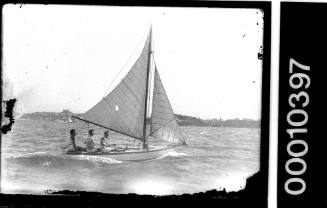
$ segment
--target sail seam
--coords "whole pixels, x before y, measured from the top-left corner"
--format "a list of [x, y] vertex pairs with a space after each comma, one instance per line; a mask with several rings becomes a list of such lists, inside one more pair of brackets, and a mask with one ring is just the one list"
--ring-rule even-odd
[[[123, 83], [129, 92], [131, 92], [132, 95], [135, 99], [137, 103], [142, 104], [142, 101], [139, 100], [135, 94], [131, 88], [130, 90], [130, 88], [123, 80]], [[133, 102], [132, 103], [133, 105]]]
[[[124, 94], [124, 95], [127, 99], [126, 102], [124, 102], [123, 102], [125, 107], [127, 108], [129, 112], [132, 116], [135, 115], [135, 111], [132, 110], [134, 109], [136, 109], [134, 104], [130, 97], [129, 98], [128, 92], [127, 94], [121, 86], [120, 85], [117, 89], [123, 94]], [[129, 103], [129, 105], [127, 105], [127, 102], [126, 104], [127, 100]], [[136, 101], [140, 104], [141, 104], [143, 103]], [[131, 109], [130, 105], [131, 106], [134, 108], [132, 109]], [[123, 98], [120, 98], [120, 102], [122, 99]], [[122, 83], [124, 84], [123, 81]]]
[[[114, 98], [109, 98], [113, 100], [113, 103], [117, 103], [118, 105], [126, 107], [124, 103], [126, 102], [122, 102], [120, 97], [119, 95]], [[129, 112], [126, 112], [130, 110], [127, 110], [125, 111], [121, 111], [127, 119], [129, 122], [130, 123], [132, 123], [130, 118], [129, 116]]]
[[164, 117], [162, 116], [164, 114], [159, 115], [156, 115], [155, 119], [154, 117], [152, 121], [154, 122], [152, 123], [161, 122], [161, 123], [164, 122], [169, 121], [176, 118], [172, 117], [174, 116]]
[[[107, 98], [102, 99], [107, 103], [108, 107], [111, 107], [109, 108], [111, 112], [114, 106], [112, 106], [110, 102], [105, 99]], [[126, 119], [124, 119], [121, 121], [124, 122], [126, 125], [128, 121], [128, 119], [124, 120]], [[121, 127], [120, 125], [117, 126]], [[125, 114], [124, 111], [123, 114]], [[111, 97], [110, 99], [112, 99]], [[124, 128], [120, 128], [122, 129]], [[126, 115], [125, 116], [126, 118]], [[129, 130], [130, 132], [130, 129]]]
[[[157, 73], [158, 80], [159, 80], [161, 84], [162, 84], [162, 83], [159, 73]], [[167, 94], [164, 88], [163, 87], [161, 88], [164, 94], [167, 95]], [[172, 109], [171, 105], [168, 99], [167, 100], [167, 101], [171, 109]]]
[[[139, 88], [137, 85], [138, 84], [135, 84], [135, 80], [133, 80], [132, 78], [128, 76], [129, 77], [125, 77], [127, 83], [128, 82], [132, 83], [133, 86], [132, 86], [136, 93], [141, 94], [142, 94], [142, 90], [141, 92]], [[139, 84], [141, 82], [139, 80], [136, 80], [137, 81], [138, 81]], [[137, 79], [136, 77], [134, 76], [136, 79]]]
[[167, 138], [169, 139], [170, 138], [169, 135], [170, 137], [171, 124], [172, 122], [169, 123], [169, 126], [168, 131], [169, 129]]
[[[122, 106], [124, 106], [127, 110], [129, 112], [125, 112], [129, 115], [133, 117], [135, 114], [131, 108], [129, 107], [131, 106], [135, 106], [132, 104], [134, 103], [129, 100], [130, 99], [121, 87], [120, 85], [118, 88], [117, 86], [117, 90], [121, 91], [123, 95], [124, 93], [125, 97], [127, 97], [131, 104], [129, 105], [127, 105], [127, 103], [123, 101], [121, 95], [119, 95], [117, 96], [120, 102], [121, 104], [122, 102]], [[132, 121], [130, 117], [128, 117], [128, 118], [130, 122], [130, 123], [134, 123], [133, 119]]]
[[[104, 97], [103, 99], [107, 105], [103, 105], [110, 109], [111, 106], [105, 99]], [[97, 106], [99, 105], [99, 103], [95, 105], [95, 106], [85, 113], [86, 116], [87, 114], [87, 113]], [[118, 126], [121, 128], [121, 127], [119, 124]]]
[[[120, 81], [112, 91], [93, 107], [84, 114], [86, 121], [122, 134], [139, 139], [144, 140], [144, 137], [146, 129], [146, 123], [147, 103], [148, 99], [147, 95], [148, 91], [149, 71], [149, 66], [150, 58], [149, 58], [151, 46], [151, 32], [150, 32], [145, 42], [145, 44], [140, 55], [134, 63], [129, 62], [132, 66], [128, 73], [122, 79], [118, 80], [118, 77], [122, 70], [117, 75], [109, 86], [109, 88], [113, 87], [113, 82]], [[107, 88], [106, 95], [109, 90]], [[139, 46], [136, 47], [140, 50]]]
[[[118, 96], [119, 96], [115, 90], [114, 90], [108, 94], [109, 95], [103, 98], [103, 99], [107, 105], [107, 106], [109, 109], [109, 111], [113, 111], [112, 110], [114, 106], [111, 105], [110, 101], [107, 100], [107, 98], [114, 100], [112, 101], [116, 103], [118, 103], [112, 98], [108, 96], [110, 95], [114, 95], [114, 94]], [[122, 121], [126, 124], [128, 124], [125, 126], [130, 125], [125, 122], [131, 123], [130, 118], [126, 115], [127, 111], [126, 114], [123, 110], [124, 117], [128, 119], [123, 119]], [[96, 105], [87, 112], [84, 114], [86, 114], [99, 104], [99, 103]], [[118, 126], [122, 129], [120, 125], [118, 125]], [[128, 129], [130, 131], [131, 131], [129, 127]], [[119, 87], [115, 88], [115, 89], [119, 89], [117, 88]]]
[[174, 125], [174, 129], [173, 134], [174, 132], [173, 137], [173, 143], [175, 140], [175, 138], [177, 125]]
[[160, 129], [165, 128], [167, 124], [173, 121], [175, 119], [172, 119], [162, 125], [158, 125], [162, 127], [155, 130], [155, 131], [150, 134], [152, 134], [159, 130]]
[[105, 128], [110, 130], [124, 135], [129, 137], [141, 140], [143, 140], [143, 138], [139, 138], [125, 133], [118, 131], [102, 125], [100, 124], [94, 123], [96, 122], [89, 121], [85, 119], [80, 118], [80, 117], [75, 116], [71, 116], [73, 117], [81, 120], [92, 124], [95, 125], [99, 126], [100, 127]]
[[[155, 110], [152, 111], [160, 114], [167, 114], [167, 112], [166, 112]], [[167, 108], [165, 108], [168, 110], [171, 110]], [[175, 115], [171, 114], [169, 114], [173, 116]]]
[[[129, 73], [133, 75], [133, 76], [137, 78], [138, 81], [142, 80], [141, 81], [143, 82], [142, 76], [144, 76], [144, 72], [141, 72], [144, 70], [139, 71], [139, 73], [135, 73], [135, 72], [131, 70]], [[142, 60], [145, 58], [140, 58], [137, 63], [134, 63], [136, 64], [132, 67], [137, 67], [141, 68], [145, 66], [145, 63], [142, 62], [146, 62], [146, 60]], [[141, 63], [141, 66], [137, 66], [138, 64], [140, 65]]]
[[[111, 109], [110, 107], [112, 106], [107, 102], [108, 101], [104, 99], [104, 100], [106, 104], [107, 105], [105, 105], [109, 112]], [[121, 129], [123, 128], [119, 125], [117, 125], [119, 129]], [[116, 116], [111, 116], [114, 117]]]
[[[130, 130], [128, 131], [131, 131], [131, 129], [135, 129], [136, 128], [131, 128], [130, 125], [135, 122], [132, 120], [131, 119], [129, 116], [130, 114], [131, 116], [133, 115], [126, 111], [120, 111], [124, 114], [122, 115], [127, 119], [121, 121], [125, 121], [123, 122], [128, 125], [125, 125], [129, 127], [126, 127]], [[113, 98], [109, 98], [112, 99], [114, 103], [119, 103], [119, 105], [124, 106], [126, 107], [124, 108], [128, 108], [124, 105], [122, 105], [120, 104], [125, 102], [122, 102], [120, 96], [118, 96], [116, 97], [120, 100], [118, 101], [117, 101]]]

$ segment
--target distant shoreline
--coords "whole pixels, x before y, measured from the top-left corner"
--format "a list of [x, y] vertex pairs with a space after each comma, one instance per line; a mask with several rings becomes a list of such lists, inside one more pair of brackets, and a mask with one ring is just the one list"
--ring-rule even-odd
[[[177, 114], [175, 114], [177, 121], [180, 126], [185, 126], [208, 127], [222, 127], [245, 128], [260, 128], [261, 120], [245, 119], [237, 119], [239, 118], [225, 120], [219, 119], [203, 119], [195, 117]], [[20, 119], [37, 120], [60, 121], [68, 122], [70, 117], [73, 122], [81, 122], [77, 119], [72, 118], [72, 116], [82, 117], [84, 114], [79, 114], [73, 113], [67, 110], [63, 110], [62, 112], [40, 112], [26, 113], [21, 116]], [[147, 119], [148, 124], [151, 119]]]

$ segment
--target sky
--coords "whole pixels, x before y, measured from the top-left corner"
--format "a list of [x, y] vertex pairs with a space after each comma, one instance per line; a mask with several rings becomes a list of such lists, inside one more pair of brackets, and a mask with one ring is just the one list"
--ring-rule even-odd
[[83, 113], [92, 107], [113, 89], [128, 71], [141, 52], [151, 24], [153, 29], [154, 59], [167, 94], [175, 113], [208, 119], [215, 118], [229, 119], [238, 118], [261, 119], [262, 60], [258, 59], [258, 54], [263, 46], [263, 14], [261, 10], [253, 9], [146, 7], [93, 6], [57, 5], [8, 5], [3, 6], [3, 99], [17, 98], [16, 111], [29, 113], [42, 111], [57, 112], [67, 109], [75, 113]]

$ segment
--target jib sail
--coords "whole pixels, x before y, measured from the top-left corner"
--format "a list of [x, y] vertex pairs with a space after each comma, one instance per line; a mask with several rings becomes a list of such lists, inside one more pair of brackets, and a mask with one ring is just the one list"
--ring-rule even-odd
[[153, 97], [152, 104], [151, 127], [150, 132], [150, 136], [162, 139], [168, 142], [175, 143], [180, 143], [185, 144], [184, 136], [182, 131], [178, 124], [164, 88], [162, 83], [158, 72], [155, 67], [154, 82]]

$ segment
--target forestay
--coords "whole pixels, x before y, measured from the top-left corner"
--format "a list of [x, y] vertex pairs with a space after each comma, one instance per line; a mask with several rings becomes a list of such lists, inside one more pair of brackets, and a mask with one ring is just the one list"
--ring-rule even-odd
[[122, 80], [111, 92], [92, 108], [83, 115], [83, 119], [132, 137], [144, 140], [143, 131], [146, 107], [145, 102], [146, 97], [147, 69], [150, 47], [151, 33], [149, 33], [144, 47], [142, 53], [126, 76]]
[[153, 93], [152, 108], [151, 123], [150, 136], [162, 139], [168, 142], [175, 143], [180, 143], [185, 144], [185, 141], [182, 130], [180, 128], [174, 115], [172, 108], [165, 91], [158, 72], [155, 65], [154, 86]]

